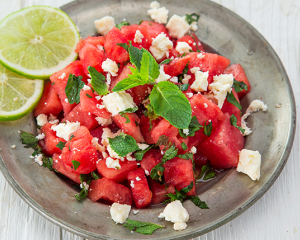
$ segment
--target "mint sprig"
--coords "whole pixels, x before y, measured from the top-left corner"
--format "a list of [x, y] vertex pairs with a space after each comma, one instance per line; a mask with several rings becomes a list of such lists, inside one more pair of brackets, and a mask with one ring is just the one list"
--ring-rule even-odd
[[109, 139], [109, 143], [111, 147], [120, 157], [124, 157], [129, 153], [139, 150], [141, 150], [140, 149], [137, 144], [135, 139], [129, 135], [122, 133], [120, 135], [115, 137], [116, 138], [107, 138]]
[[230, 92], [232, 93], [227, 93], [226, 100], [227, 98], [227, 101], [235, 106], [240, 110], [242, 110], [242, 107], [238, 101], [235, 97], [232, 91]]
[[144, 154], [150, 150], [150, 149], [154, 147], [154, 145], [152, 145], [147, 148], [143, 150], [139, 150], [135, 152], [134, 157], [135, 155], [136, 160], [141, 161], [143, 158]]
[[195, 132], [199, 131], [202, 127], [203, 128], [205, 127], [201, 125], [198, 121], [196, 116], [193, 116], [191, 119], [190, 123], [189, 124], [188, 129], [189, 131], [187, 136], [183, 131], [183, 129], [179, 129], [179, 133], [181, 137], [186, 138], [189, 136], [195, 136]]
[[126, 21], [122, 21], [122, 22], [116, 25], [116, 28], [121, 29], [121, 27], [125, 26], [129, 26], [130, 24], [130, 23]]
[[200, 17], [198, 14], [194, 13], [190, 14], [186, 14], [186, 20], [189, 25], [194, 22], [198, 22], [198, 21]]
[[238, 81], [234, 79], [233, 82], [233, 88], [235, 89], [236, 93], [238, 93], [244, 90], [247, 91], [248, 89], [247, 85], [243, 82]]
[[88, 69], [89, 73], [91, 77], [91, 84], [93, 88], [98, 94], [102, 96], [102, 95], [106, 95], [108, 92], [108, 90], [105, 77], [93, 67], [89, 66]]
[[85, 83], [81, 80], [82, 78], [82, 76], [78, 76], [78, 77], [73, 74], [70, 74], [68, 78], [67, 84], [65, 88], [65, 93], [68, 99], [68, 101], [71, 105], [72, 104], [76, 102], [78, 104], [80, 101], [80, 90], [84, 87]]
[[147, 222], [143, 222], [129, 219], [127, 219], [123, 226], [127, 228], [132, 231], [136, 231], [137, 232], [145, 235], [149, 235], [154, 234], [152, 233], [158, 229], [164, 228], [165, 226], [160, 225], [152, 223]]
[[61, 141], [55, 146], [57, 147], [61, 150], [65, 147], [66, 143], [67, 142], [63, 142]]
[[243, 135], [245, 131], [245, 129], [241, 128], [243, 127], [237, 126], [237, 119], [235, 115], [233, 113], [230, 118], [231, 125], [239, 129]]

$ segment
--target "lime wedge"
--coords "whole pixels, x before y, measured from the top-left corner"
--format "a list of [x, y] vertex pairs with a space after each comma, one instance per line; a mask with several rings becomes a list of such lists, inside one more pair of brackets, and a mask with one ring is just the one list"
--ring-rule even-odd
[[33, 80], [17, 74], [7, 69], [0, 64], [0, 121], [7, 121], [16, 120], [24, 116], [33, 110], [37, 104], [42, 95], [43, 91], [44, 80]]
[[74, 51], [79, 40], [80, 36], [76, 26], [67, 14], [60, 10], [52, 7], [44, 6], [32, 6], [13, 13], [4, 18], [0, 23], [0, 63], [11, 70], [21, 75], [34, 79], [46, 79], [54, 73], [65, 67], [77, 58], [77, 53]]

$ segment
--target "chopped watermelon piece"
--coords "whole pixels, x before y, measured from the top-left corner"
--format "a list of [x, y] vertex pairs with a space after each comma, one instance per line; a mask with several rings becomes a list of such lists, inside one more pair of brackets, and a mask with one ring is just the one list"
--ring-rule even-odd
[[125, 66], [119, 68], [119, 72], [117, 76], [113, 77], [111, 77], [111, 82], [109, 87], [111, 91], [112, 90], [118, 82], [128, 77], [128, 75], [131, 75], [132, 74], [130, 68], [128, 67], [132, 67], [135, 68], [135, 66], [129, 63], [127, 65], [123, 65]]
[[240, 64], [234, 64], [225, 69], [224, 73], [227, 74], [233, 74], [234, 79], [238, 81], [243, 82], [247, 85], [247, 92], [246, 90], [242, 90], [242, 91], [238, 93], [239, 99], [241, 99], [251, 90], [251, 86], [249, 81], [244, 71], [244, 70]]
[[[152, 123], [152, 127], [151, 130], [150, 127], [149, 117], [148, 119], [146, 116], [142, 115], [140, 120], [140, 124], [139, 124], [141, 132], [144, 138], [146, 143], [150, 144], [154, 144], [155, 142], [153, 138], [151, 136], [153, 130], [155, 126], [159, 123], [160, 119], [153, 120], [151, 123]], [[150, 130], [150, 131], [149, 132], [149, 128]]]
[[108, 168], [106, 165], [106, 159], [102, 159], [104, 160], [99, 160], [97, 163], [97, 168], [100, 175], [106, 178], [114, 181], [120, 183], [126, 180], [127, 178], [128, 173], [133, 170], [137, 169], [137, 165], [136, 161], [130, 161], [126, 160], [122, 161], [119, 161], [121, 168], [119, 169], [112, 168]]
[[145, 153], [143, 158], [140, 164], [141, 164], [141, 168], [145, 170], [146, 175], [150, 175], [152, 168], [154, 167], [161, 162], [162, 156], [161, 151], [158, 149], [150, 149], [149, 151]]
[[230, 116], [227, 114], [225, 114], [225, 120], [221, 122], [211, 135], [211, 136], [204, 141], [198, 146], [198, 150], [209, 159], [213, 166], [220, 169], [225, 169], [229, 168], [234, 167], [236, 168], [239, 160], [239, 151], [243, 149], [244, 145], [244, 139], [239, 129], [231, 125], [230, 120]]
[[[223, 113], [227, 113], [231, 116], [233, 113], [237, 119], [237, 125], [240, 126], [241, 126], [241, 111], [235, 106], [227, 101], [227, 99], [225, 99], [224, 103], [221, 110], [222, 110]], [[232, 92], [235, 97], [239, 103], [240, 103], [238, 95], [234, 89], [232, 89]]]
[[92, 37], [90, 36], [84, 39], [80, 39], [76, 47], [75, 52], [79, 53], [80, 51], [86, 43], [87, 43], [99, 48], [99, 46], [104, 46], [105, 41], [105, 37], [104, 36], [100, 36]]
[[185, 67], [188, 63], [190, 59], [190, 55], [188, 55], [186, 56], [181, 58], [177, 58], [172, 61], [168, 64], [163, 64], [164, 68], [164, 72], [169, 75], [172, 76], [177, 76], [181, 74]]
[[178, 190], [180, 190], [188, 186], [193, 182], [193, 187], [191, 191], [186, 194], [190, 196], [195, 195], [195, 183], [192, 160], [186, 160], [177, 157], [173, 159], [168, 161], [164, 164], [165, 170], [164, 172], [165, 182], [168, 185], [173, 185]]
[[152, 192], [150, 191], [148, 183], [143, 169], [139, 168], [135, 170], [128, 173], [127, 179], [131, 189], [134, 202], [137, 208], [143, 208], [151, 204]]
[[89, 198], [94, 202], [98, 201], [98, 200], [102, 199], [106, 201], [113, 202], [130, 205], [132, 204], [132, 197], [130, 189], [124, 186], [106, 178], [101, 178], [103, 179], [93, 180], [91, 183], [89, 187]]
[[161, 184], [155, 181], [156, 180], [149, 179], [148, 182], [149, 182], [149, 186], [151, 190], [152, 194], [152, 204], [158, 204], [166, 200], [167, 200], [168, 196], [167, 198], [166, 194], [171, 193], [175, 193], [175, 189], [174, 186], [170, 185], [171, 186], [167, 187], [166, 184]]
[[156, 23], [151, 21], [143, 20], [140, 26], [143, 26], [147, 27], [148, 33], [149, 33], [151, 38], [156, 38], [159, 34], [164, 33], [170, 38], [167, 28], [162, 24]]
[[193, 155], [194, 157], [194, 162], [196, 166], [201, 167], [204, 165], [206, 165], [208, 162], [208, 158], [202, 154], [201, 154], [199, 150], [197, 148], [197, 152]]
[[[148, 31], [148, 27], [141, 25], [134, 24], [129, 26], [124, 26], [121, 28], [121, 32], [126, 40], [127, 40], [127, 42], [131, 41], [133, 46], [139, 48], [143, 48], [148, 50], [150, 48], [152, 41], [152, 39]], [[136, 33], [136, 32], [138, 29], [143, 36], [141, 40], [141, 43], [137, 42], [134, 41]]]
[[125, 91], [127, 92], [131, 95], [135, 104], [138, 105], [145, 99], [147, 95], [149, 95], [154, 85], [146, 84], [144, 85], [137, 86], [127, 90]]
[[205, 52], [205, 50], [203, 46], [197, 36], [193, 33], [189, 34], [191, 35], [186, 35], [181, 38], [180, 37], [177, 41], [177, 43], [180, 42], [184, 42], [188, 43], [190, 47], [191, 47], [193, 52], [198, 52], [200, 51]]
[[94, 137], [98, 138], [98, 143], [101, 144], [102, 135], [103, 133], [103, 128], [105, 127], [100, 126], [102, 127], [98, 127], [90, 131], [90, 134]]
[[43, 94], [41, 98], [34, 111], [34, 116], [37, 116], [41, 114], [50, 115], [50, 114], [54, 115], [58, 115], [63, 109], [62, 105], [56, 91], [55, 90], [51, 82], [48, 82], [44, 87]]

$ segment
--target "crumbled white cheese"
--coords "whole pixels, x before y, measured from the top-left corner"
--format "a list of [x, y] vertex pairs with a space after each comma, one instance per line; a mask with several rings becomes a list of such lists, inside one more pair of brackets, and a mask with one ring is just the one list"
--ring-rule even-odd
[[109, 168], [121, 169], [120, 162], [119, 164], [119, 159], [114, 160], [113, 158], [109, 157], [107, 157], [106, 160], [106, 166]]
[[59, 79], [64, 79], [66, 76], [67, 75], [63, 72], [58, 78]]
[[137, 142], [138, 147], [142, 150], [144, 150], [148, 148], [150, 146], [148, 144], [138, 143]]
[[41, 167], [43, 164], [43, 155], [41, 154], [39, 154], [34, 157], [34, 161], [40, 165]]
[[156, 1], [152, 1], [150, 5], [151, 10], [150, 8], [147, 12], [151, 19], [158, 23], [166, 24], [167, 22], [169, 10], [164, 7], [160, 7], [160, 4]]
[[197, 149], [194, 145], [191, 149], [191, 153], [196, 154], [197, 153]]
[[100, 104], [96, 104], [96, 107], [100, 109], [104, 109], [105, 107], [105, 106]]
[[190, 26], [190, 29], [193, 31], [197, 31], [198, 29], [197, 22], [192, 22]]
[[267, 111], [268, 107], [266, 104], [265, 104], [260, 100], [253, 100], [250, 104], [246, 111], [246, 113], [242, 116], [241, 121], [241, 127], [245, 129], [243, 135], [246, 136], [252, 133], [252, 131], [251, 129], [247, 127], [247, 124], [245, 120], [254, 112], [256, 112], [260, 110]]
[[43, 133], [40, 134], [35, 137], [39, 140], [41, 140], [45, 138], [45, 134]]
[[100, 50], [102, 50], [103, 52], [104, 48], [104, 47], [100, 45], [95, 46]]
[[209, 74], [208, 70], [207, 72], [196, 71], [195, 74], [195, 80], [191, 86], [191, 90], [192, 89], [197, 92], [203, 91], [207, 91], [208, 83], [207, 79], [208, 79]]
[[69, 140], [69, 136], [80, 128], [80, 123], [78, 122], [69, 122], [67, 119], [66, 123], [61, 123], [57, 125], [53, 125], [51, 128], [52, 130], [56, 132], [57, 137], [59, 137], [65, 139], [67, 141]]
[[184, 84], [188, 84], [189, 80], [191, 79], [191, 75], [185, 74], [184, 73], [184, 78], [182, 80], [183, 85]]
[[188, 97], [189, 98], [193, 97], [193, 93], [186, 93], [186, 94]]
[[176, 51], [180, 52], [178, 53], [180, 54], [189, 53], [192, 49], [189, 45], [188, 43], [184, 42], [177, 42]]
[[86, 183], [88, 182], [82, 182], [84, 183], [80, 184], [80, 188], [83, 189], [85, 188], [87, 191], [89, 188], [89, 184]]
[[182, 203], [178, 200], [177, 200], [170, 203], [166, 206], [164, 210], [158, 217], [161, 218], [165, 218], [166, 221], [170, 221], [174, 223], [174, 229], [177, 230], [182, 230], [186, 228], [187, 226], [186, 224], [182, 224], [182, 223], [186, 223], [189, 219], [189, 215], [187, 211], [182, 205]]
[[175, 14], [169, 19], [169, 20], [166, 26], [166, 27], [169, 31], [170, 35], [175, 38], [180, 38], [184, 36], [188, 31], [190, 29], [190, 25], [187, 23], [186, 18], [185, 16], [181, 17]]
[[140, 181], [142, 179], [137, 176], [136, 179], [136, 181]]
[[118, 66], [116, 62], [108, 58], [104, 61], [103, 61], [101, 66], [102, 66], [103, 71], [108, 72], [113, 76], [117, 76], [118, 68]]
[[139, 213], [139, 210], [133, 210], [133, 214], [135, 215]]
[[208, 106], [208, 104], [206, 103], [204, 103], [204, 107], [207, 108]]
[[213, 83], [210, 84], [208, 88], [214, 95], [214, 96], [218, 101], [218, 105], [220, 109], [221, 109], [223, 105], [226, 98], [227, 94], [231, 92], [231, 88], [233, 84], [233, 75], [231, 74], [221, 74], [221, 75], [213, 77]]
[[197, 71], [200, 71], [200, 68], [198, 67], [194, 67], [190, 69], [191, 73], [195, 74]]
[[109, 141], [108, 138], [113, 138], [119, 135], [120, 133], [120, 131], [119, 131], [116, 133], [112, 133], [110, 129], [108, 128], [103, 128], [103, 132], [102, 137], [101, 144], [106, 147], [109, 145]]
[[133, 153], [128, 153], [130, 154], [126, 155], [126, 159], [129, 161], [136, 161], [136, 158], [132, 157], [131, 154]]
[[114, 116], [118, 114], [119, 112], [123, 111], [128, 108], [134, 108], [135, 106], [133, 99], [129, 93], [123, 92], [114, 92], [107, 95], [102, 98], [103, 102], [103, 103], [108, 111]]
[[173, 42], [169, 39], [165, 33], [161, 33], [152, 41], [152, 45], [150, 47], [150, 51], [153, 55], [158, 61], [164, 58], [167, 54], [169, 50], [173, 48]]
[[183, 133], [187, 136], [189, 135], [189, 129], [183, 129]]
[[96, 100], [99, 100], [97, 101], [101, 100], [102, 96], [95, 96]]
[[83, 88], [82, 88], [84, 91], [92, 89], [88, 86], [86, 85], [85, 84]]
[[11, 148], [14, 149], [16, 148], [16, 145], [12, 145]]
[[130, 183], [131, 188], [134, 188], [135, 187], [134, 182], [132, 179]]
[[142, 38], [144, 38], [143, 34], [142, 34], [138, 29], [135, 34], [134, 41], [136, 43], [142, 43]]
[[129, 215], [131, 208], [131, 206], [130, 205], [115, 203], [113, 203], [110, 208], [110, 210], [111, 218], [117, 223], [123, 224], [125, 222]]
[[170, 81], [174, 83], [178, 83], [178, 77], [174, 76], [175, 77], [170, 78]]
[[45, 114], [41, 114], [37, 116], [36, 121], [37, 119], [37, 124], [38, 126], [42, 126], [48, 122], [47, 117]]
[[122, 161], [124, 161], [124, 158], [119, 156], [111, 147], [111, 145], [108, 145], [107, 148], [106, 148], [110, 156], [110, 157], [114, 158], [119, 159]]
[[245, 149], [244, 149], [240, 151], [239, 158], [239, 162], [237, 167], [237, 171], [240, 172], [247, 174], [252, 180], [259, 180], [260, 176], [261, 156], [259, 152]]
[[148, 177], [150, 174], [148, 170], [145, 170], [145, 173]]
[[69, 103], [68, 98], [66, 98], [64, 99], [66, 103]]
[[162, 64], [160, 67], [160, 74], [156, 80], [155, 79], [156, 83], [158, 83], [162, 81], [166, 81], [172, 77], [164, 72], [164, 67]]
[[109, 89], [111, 82], [111, 74], [109, 73], [107, 73], [106, 80], [106, 84]]
[[99, 20], [95, 20], [94, 23], [97, 30], [101, 35], [105, 35], [116, 25], [113, 17], [109, 16], [105, 16]]
[[206, 56], [201, 53], [199, 53], [198, 55], [197, 53], [197, 58], [202, 59]]
[[105, 147], [104, 147], [98, 143], [98, 139], [99, 140], [97, 137], [94, 137], [91, 142], [93, 145], [94, 147], [95, 145], [96, 150], [100, 152], [104, 152], [105, 151]]
[[112, 118], [106, 119], [101, 117], [97, 117], [94, 119], [96, 119], [99, 125], [103, 126], [107, 126], [111, 124], [112, 122]]

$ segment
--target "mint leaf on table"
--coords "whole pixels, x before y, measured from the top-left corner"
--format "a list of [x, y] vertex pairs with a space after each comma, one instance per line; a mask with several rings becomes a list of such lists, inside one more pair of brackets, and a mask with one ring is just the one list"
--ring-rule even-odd
[[126, 122], [124, 123], [129, 123], [130, 121], [130, 120], [126, 114], [124, 113], [132, 113], [137, 111], [139, 109], [136, 107], [132, 108], [128, 108], [118, 113], [120, 114], [120, 115], [126, 119]]
[[129, 219], [127, 219], [123, 226], [127, 228], [132, 231], [136, 231], [137, 232], [145, 235], [149, 235], [154, 234], [152, 233], [158, 229], [164, 228], [165, 226], [160, 225], [152, 223], [147, 222], [143, 222]]
[[57, 147], [61, 150], [65, 147], [66, 143], [67, 142], [63, 142], [61, 141], [55, 146]]
[[106, 95], [108, 92], [108, 90], [106, 82], [105, 76], [103, 75], [99, 72], [93, 67], [89, 66], [88, 69], [89, 73], [91, 77], [91, 84], [93, 88], [98, 94], [102, 96], [102, 95]]
[[191, 114], [192, 112], [190, 104], [188, 100], [182, 92], [178, 88], [175, 84], [165, 81], [163, 81], [154, 86], [149, 98], [155, 114], [161, 116], [167, 120], [170, 124], [180, 129], [187, 129], [191, 120]]
[[202, 127], [203, 128], [205, 127], [201, 125], [198, 121], [196, 116], [193, 116], [191, 119], [191, 120], [188, 127], [188, 135], [186, 135], [183, 131], [183, 129], [179, 129], [179, 133], [181, 137], [186, 138], [189, 136], [195, 136], [195, 132], [199, 131]]
[[193, 202], [196, 206], [202, 209], [209, 209], [209, 208], [206, 203], [205, 201], [201, 201], [199, 197], [198, 196], [194, 196], [188, 199]]
[[203, 179], [204, 180], [209, 180], [215, 177], [216, 176], [216, 172], [212, 171], [211, 171], [206, 174], [205, 175]]
[[194, 22], [198, 22], [198, 21], [200, 17], [198, 14], [194, 13], [190, 14], [186, 14], [186, 20], [189, 25]]
[[152, 145], [147, 148], [143, 150], [139, 150], [134, 153], [134, 155], [136, 159], [136, 160], [141, 161], [143, 158], [144, 154], [150, 150], [150, 149], [154, 147], [154, 145]]
[[111, 147], [120, 157], [124, 157], [129, 153], [139, 150], [141, 150], [140, 149], [137, 144], [135, 139], [129, 135], [127, 135], [123, 133], [119, 134], [121, 135], [114, 137], [116, 138], [107, 138], [109, 139], [109, 143]]
[[208, 165], [203, 165], [201, 169], [201, 171], [198, 177], [196, 178], [199, 179], [208, 180], [214, 178], [216, 176], [216, 172], [212, 170], [210, 166]]
[[247, 85], [243, 82], [238, 81], [234, 79], [233, 82], [233, 88], [235, 89], [236, 93], [238, 93], [244, 90], [247, 91], [248, 89]]
[[94, 171], [92, 172], [91, 173], [92, 178], [96, 180], [101, 178], [100, 177], [97, 173], [95, 173]]
[[125, 26], [129, 26], [130, 24], [130, 23], [126, 21], [122, 21], [122, 22], [116, 25], [116, 28], [121, 29], [121, 27]]
[[241, 128], [243, 127], [237, 126], [237, 119], [235, 115], [233, 113], [230, 118], [231, 125], [239, 129], [243, 135], [245, 131], [245, 129]]
[[85, 83], [81, 80], [82, 78], [82, 76], [78, 76], [78, 77], [73, 74], [70, 74], [68, 78], [67, 84], [65, 88], [65, 93], [68, 99], [68, 101], [71, 105], [72, 104], [76, 102], [78, 104], [80, 101], [80, 90], [84, 87]]
[[240, 110], [242, 110], [242, 107], [238, 101], [235, 97], [232, 91], [230, 92], [232, 93], [227, 93], [226, 100], [227, 98], [227, 101], [235, 106]]
[[80, 179], [81, 183], [80, 187], [81, 189], [80, 193], [76, 194], [75, 197], [78, 201], [79, 201], [87, 197], [88, 193], [88, 188], [90, 187], [88, 187], [92, 180], [91, 175], [89, 174], [80, 174]]

